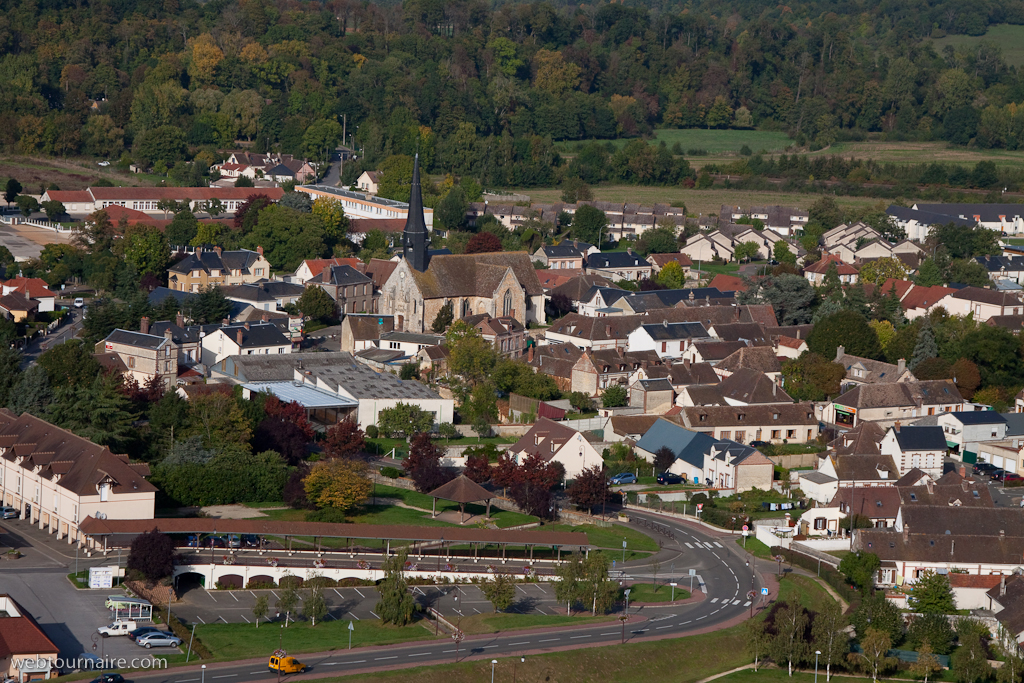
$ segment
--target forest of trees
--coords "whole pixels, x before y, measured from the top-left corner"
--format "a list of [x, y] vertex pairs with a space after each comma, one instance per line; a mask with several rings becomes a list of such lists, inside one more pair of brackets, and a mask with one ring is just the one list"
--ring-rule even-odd
[[936, 53], [927, 38], [951, 34], [981, 35], [994, 23], [1024, 24], [1023, 0], [959, 3], [952, 1], [884, 3], [820, 0], [771, 5], [740, 0], [728, 12], [716, 2], [607, 4], [511, 3], [492, 8], [481, 0], [410, 0], [401, 4], [241, 0], [139, 2], [135, 0], [3, 0], [0, 23], [0, 147], [12, 152], [63, 156], [92, 155], [169, 170], [180, 184], [195, 182], [237, 138], [254, 142], [254, 148], [321, 158], [347, 134], [365, 157], [346, 167], [346, 180], [393, 155], [419, 152], [428, 171], [470, 176], [491, 185], [551, 185], [564, 171], [552, 141], [644, 136], [657, 127], [759, 128], [785, 131], [813, 149], [845, 137], [880, 131], [893, 139], [936, 139], [1016, 149], [1024, 140], [1024, 82], [991, 45]]

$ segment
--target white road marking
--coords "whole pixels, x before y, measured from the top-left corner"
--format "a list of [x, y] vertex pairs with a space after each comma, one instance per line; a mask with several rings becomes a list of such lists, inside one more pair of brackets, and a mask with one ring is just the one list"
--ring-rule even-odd
[[707, 617], [709, 615], [705, 615], [698, 617], [697, 620], [703, 619]]
[[211, 600], [213, 600], [215, 603], [218, 602], [208, 590], [207, 593]]
[[342, 664], [339, 662], [326, 662], [321, 665], [325, 666], [332, 666]]
[[671, 625], [667, 625], [667, 626], [656, 627], [655, 631], [656, 630], [659, 630], [672, 627]]
[[551, 642], [561, 640], [558, 638], [552, 638], [550, 639], [542, 639], [537, 642]]
[[712, 544], [708, 542], [704, 542], [704, 545], [708, 548], [713, 548], [713, 546]]
[[741, 601], [737, 599], [738, 600], [733, 600], [732, 604], [735, 606], [735, 605], [739, 605], [741, 602]]
[[242, 617], [246, 622], [247, 623], [252, 623], [243, 615], [241, 615]]
[[239, 601], [237, 597], [234, 592], [235, 591], [230, 591], [229, 593], [236, 601], [237, 602]]
[[578, 636], [573, 636], [569, 638], [571, 639], [577, 639], [593, 637], [590, 635], [580, 635]]
[[237, 677], [238, 674], [226, 674], [228, 675], [212, 676], [213, 679], [225, 678], [232, 677]]
[[365, 660], [356, 660], [352, 661], [346, 662], [342, 662], [339, 664], [347, 664], [364, 663], [367, 661]]
[[511, 647], [512, 646], [517, 646], [522, 645], [529, 644], [529, 641], [524, 641], [522, 642], [513, 643], [507, 644]]
[[346, 613], [350, 615], [356, 620], [360, 620], [358, 616], [355, 615], [350, 611]]
[[680, 626], [691, 623], [692, 621], [693, 620], [688, 620], [684, 622], [682, 622], [679, 624]]
[[693, 547], [690, 543], [686, 542], [684, 542], [684, 546], [685, 544], [689, 549], [693, 549]]
[[718, 598], [713, 598], [709, 601], [712, 603], [716, 603], [718, 600]]
[[276, 593], [275, 591], [271, 590], [271, 592], [274, 596], [275, 598], [279, 599], [279, 597]]
[[750, 606], [751, 602], [749, 601], [747, 601], [743, 603], [743, 606], [746, 607]]
[[374, 661], [396, 659], [399, 657], [395, 656], [390, 656], [388, 657], [383, 657], [375, 658]]
[[474, 611], [478, 614], [481, 614], [480, 610], [479, 610], [475, 608], [474, 607]]
[[608, 633], [604, 633], [600, 634], [601, 636], [618, 635], [620, 635], [616, 632], [610, 632]]
[[378, 619], [381, 618], [377, 615], [371, 610], [370, 613], [376, 618]]
[[418, 653], [406, 655], [409, 657], [421, 656], [425, 656], [429, 654], [431, 654], [427, 652], [423, 652], [425, 653]]
[[339, 597], [343, 598], [344, 596], [336, 589], [332, 589]]
[[359, 588], [354, 588], [355, 592], [360, 595], [360, 597], [365, 599], [365, 596], [357, 589]]
[[204, 624], [206, 624], [205, 620], [204, 620], [199, 616], [197, 614], [197, 618]]
[[714, 545], [719, 548], [723, 548], [723, 547], [720, 543], [716, 542], [714, 542]]

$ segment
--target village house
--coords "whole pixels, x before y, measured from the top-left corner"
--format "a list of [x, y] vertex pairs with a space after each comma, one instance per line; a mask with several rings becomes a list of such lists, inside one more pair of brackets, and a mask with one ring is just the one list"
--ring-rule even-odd
[[15, 323], [33, 320], [40, 304], [19, 291], [13, 291], [0, 297], [0, 315]]
[[529, 457], [536, 456], [549, 463], [559, 463], [564, 467], [566, 481], [570, 481], [578, 477], [586, 469], [602, 466], [603, 460], [591, 443], [578, 431], [541, 416], [530, 430], [513, 445], [509, 447], [508, 451], [520, 465]]
[[880, 447], [882, 454], [891, 457], [897, 467], [900, 478], [912, 469], [918, 469], [936, 479], [943, 475], [943, 460], [946, 454], [946, 441], [941, 426], [903, 426], [898, 419], [883, 438]]
[[942, 430], [946, 444], [952, 455], [968, 463], [976, 462], [979, 444], [983, 442], [1001, 441], [1007, 434], [1007, 419], [998, 413], [990, 410], [945, 412], [936, 418], [936, 423]]
[[525, 327], [512, 317], [495, 318], [486, 313], [464, 318], [465, 323], [476, 330], [484, 340], [491, 343], [496, 351], [502, 356], [514, 359], [522, 357], [525, 352], [528, 338]]
[[135, 380], [141, 386], [145, 386], [156, 378], [167, 388], [173, 388], [177, 382], [180, 348], [174, 340], [172, 331], [166, 328], [160, 336], [149, 333], [149, 322], [147, 318], [142, 319], [142, 331], [138, 332], [116, 329], [94, 347], [96, 353], [116, 354], [126, 366], [125, 374]]
[[378, 345], [374, 342], [379, 339], [381, 334], [394, 331], [394, 317], [381, 315], [357, 315], [349, 314], [344, 317], [341, 323], [340, 344], [340, 350], [351, 353], [364, 350]]
[[360, 191], [370, 195], [376, 195], [379, 190], [379, 186], [380, 172], [367, 170], [362, 173], [358, 178], [356, 182], [356, 186]]
[[609, 252], [590, 255], [587, 261], [586, 268], [587, 274], [600, 275], [615, 280], [637, 281], [650, 278], [652, 270], [651, 264], [639, 254], [634, 254], [631, 247], [625, 252]]
[[690, 271], [693, 265], [690, 257], [685, 254], [679, 253], [659, 253], [657, 254], [651, 254], [646, 258], [652, 267], [652, 274], [657, 275], [669, 263], [677, 263], [683, 271], [684, 278], [688, 279], [690, 275]]
[[273, 322], [232, 324], [219, 327], [202, 338], [202, 364], [211, 366], [229, 356], [242, 355], [273, 355], [290, 354], [292, 350], [292, 343]]
[[878, 422], [887, 427], [899, 420], [907, 422], [919, 417], [963, 410], [966, 404], [952, 380], [930, 380], [928, 381], [858, 385], [847, 391], [825, 406], [822, 413], [822, 420], [827, 423], [853, 427], [863, 421]]
[[698, 432], [706, 433], [719, 440], [733, 440], [739, 443], [762, 441], [774, 443], [811, 442], [819, 436], [819, 426], [814, 414], [813, 404], [808, 403], [763, 405], [683, 407], [680, 415], [683, 426]]
[[2, 296], [17, 292], [23, 295], [37, 304], [36, 311], [41, 313], [55, 311], [55, 292], [50, 291], [45, 281], [39, 278], [15, 277], [2, 283]]
[[869, 384], [907, 382], [917, 382], [916, 378], [910, 370], [906, 368], [905, 359], [900, 359], [896, 365], [880, 361], [854, 356], [846, 353], [844, 345], [838, 345], [834, 362], [843, 366], [846, 371], [845, 377], [842, 383], [841, 391], [847, 391], [855, 386]]
[[58, 662], [59, 648], [47, 636], [28, 610], [20, 605], [7, 593], [0, 595], [0, 672], [5, 680], [14, 683], [27, 683], [31, 681], [48, 680], [58, 675]]
[[933, 310], [938, 307], [942, 307], [951, 315], [959, 315], [966, 316], [973, 313], [974, 320], [978, 322], [985, 322], [993, 316], [1014, 315], [1024, 313], [1024, 303], [1018, 295], [1008, 292], [1003, 292], [970, 286], [949, 293], [934, 302], [928, 311]]
[[170, 289], [185, 292], [196, 293], [213, 286], [253, 283], [271, 276], [271, 266], [264, 256], [262, 246], [255, 251], [246, 250], [224, 251], [218, 246], [209, 251], [199, 248], [168, 269], [168, 285]]
[[813, 286], [821, 286], [827, 273], [833, 264], [835, 264], [840, 282], [845, 285], [857, 284], [860, 270], [845, 262], [838, 256], [833, 254], [824, 254], [822, 259], [804, 268], [804, 276]]
[[631, 351], [655, 351], [662, 359], [683, 357], [685, 351], [694, 340], [703, 340], [710, 339], [710, 334], [702, 324], [689, 322], [673, 323], [663, 320], [661, 324], [642, 324], [630, 333], [627, 338], [627, 348]]
[[628, 391], [629, 397], [629, 406], [641, 409], [644, 414], [665, 414], [674, 408], [674, 390], [670, 381], [666, 378], [648, 379], [639, 380], [629, 385]]
[[122, 186], [118, 187], [90, 187], [82, 191], [48, 190], [40, 197], [40, 203], [52, 200], [62, 202], [69, 215], [91, 214], [111, 206], [118, 206], [146, 213], [151, 216], [165, 216], [164, 202], [172, 201], [184, 204], [194, 212], [202, 212], [210, 201], [219, 200], [227, 214], [233, 213], [253, 195], [264, 194], [276, 203], [285, 194], [282, 188], [194, 187], [136, 187]]
[[866, 523], [875, 528], [889, 528], [894, 526], [900, 507], [900, 496], [896, 487], [844, 487], [839, 489], [828, 505], [816, 507], [802, 518], [808, 523], [813, 535], [839, 535], [842, 529], [848, 529], [848, 525], [843, 525], [843, 520], [852, 517], [855, 525]]
[[374, 287], [371, 278], [348, 265], [332, 266], [324, 268], [318, 275], [312, 277], [306, 282], [306, 286], [314, 286], [322, 289], [335, 300], [340, 312], [345, 314], [354, 313], [376, 313], [376, 302]]
[[572, 269], [579, 270], [584, 268], [586, 260], [586, 253], [580, 246], [578, 240], [574, 242], [564, 240], [557, 245], [543, 245], [532, 256], [532, 260], [542, 262], [545, 267], [554, 270]]

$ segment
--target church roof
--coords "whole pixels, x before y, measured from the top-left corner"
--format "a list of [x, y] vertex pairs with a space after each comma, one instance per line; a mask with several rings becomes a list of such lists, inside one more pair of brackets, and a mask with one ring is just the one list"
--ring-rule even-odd
[[431, 258], [425, 272], [410, 270], [424, 299], [470, 296], [492, 296], [507, 271], [511, 269], [528, 296], [541, 295], [543, 291], [529, 254], [525, 252], [497, 252], [481, 254], [440, 255]]

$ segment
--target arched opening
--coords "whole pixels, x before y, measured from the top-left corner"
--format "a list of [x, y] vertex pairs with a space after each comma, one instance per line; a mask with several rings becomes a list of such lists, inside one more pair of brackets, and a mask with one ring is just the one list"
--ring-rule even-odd
[[275, 579], [271, 576], [267, 575], [256, 575], [251, 577], [250, 577], [246, 588], [253, 589], [271, 589], [276, 587]]
[[220, 577], [217, 581], [217, 586], [221, 588], [234, 589], [239, 589], [243, 587], [244, 582], [242, 576], [237, 574], [230, 574]]
[[184, 594], [193, 589], [205, 587], [205, 576], [196, 572], [183, 573], [177, 577], [177, 591], [179, 596]]

